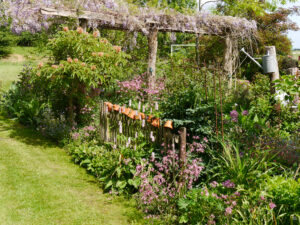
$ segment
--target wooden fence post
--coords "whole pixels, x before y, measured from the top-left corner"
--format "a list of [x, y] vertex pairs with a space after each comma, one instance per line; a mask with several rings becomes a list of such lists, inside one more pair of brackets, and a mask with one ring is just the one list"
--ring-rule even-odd
[[182, 167], [186, 165], [186, 140], [187, 132], [185, 127], [179, 129], [180, 140], [179, 145], [179, 153], [180, 167]]
[[149, 88], [154, 88], [155, 79], [156, 69], [156, 59], [158, 42], [157, 40], [158, 30], [154, 28], [155, 29], [151, 29], [148, 36], [148, 68], [147, 72], [148, 78], [148, 82]]

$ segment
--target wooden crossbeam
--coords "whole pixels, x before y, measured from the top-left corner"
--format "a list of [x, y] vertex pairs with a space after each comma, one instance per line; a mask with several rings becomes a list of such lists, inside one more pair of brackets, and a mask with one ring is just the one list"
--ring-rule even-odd
[[[81, 11], [79, 12], [75, 10], [67, 10], [48, 8], [42, 8], [41, 10], [41, 14], [51, 16], [65, 17], [72, 18], [91, 20], [97, 20], [102, 22], [103, 23], [100, 27], [118, 30], [129, 30], [129, 28], [125, 28], [123, 25], [123, 21], [121, 21], [116, 13], [108, 12], [104, 12], [106, 11], [101, 12]], [[142, 27], [148, 28], [152, 27], [156, 27], [156, 29], [160, 32], [178, 32], [182, 33], [182, 30], [179, 29], [175, 27], [173, 27], [167, 24], [162, 24], [158, 22], [147, 19], [144, 22], [140, 21], [140, 27], [137, 31], [141, 32]], [[200, 34], [205, 35], [210, 33], [204, 30], [206, 29], [202, 29], [197, 31], [193, 30], [186, 30], [183, 32], [188, 33]], [[111, 21], [115, 21], [113, 25], [112, 26]]]

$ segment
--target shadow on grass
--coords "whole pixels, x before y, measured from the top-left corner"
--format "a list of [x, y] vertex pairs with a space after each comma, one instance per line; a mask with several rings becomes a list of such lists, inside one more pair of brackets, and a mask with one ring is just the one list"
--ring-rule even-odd
[[36, 131], [34, 129], [26, 127], [13, 120], [5, 118], [1, 116], [0, 119], [0, 132], [8, 132], [10, 138], [14, 138], [16, 140], [32, 146], [37, 146], [46, 148], [47, 147], [58, 147], [57, 143], [52, 142], [44, 137]]

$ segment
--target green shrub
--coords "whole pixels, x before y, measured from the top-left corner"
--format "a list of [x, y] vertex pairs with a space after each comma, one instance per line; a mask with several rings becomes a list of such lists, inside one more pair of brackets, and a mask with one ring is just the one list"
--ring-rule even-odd
[[11, 52], [10, 46], [14, 43], [14, 38], [12, 34], [10, 32], [6, 27], [0, 27], [0, 58], [8, 56]]
[[[151, 149], [147, 148], [142, 135], [139, 135], [139, 138], [130, 140], [133, 142], [138, 143], [135, 149], [133, 149], [128, 146], [114, 146], [113, 144], [99, 145], [99, 143], [95, 142], [97, 140], [94, 135], [97, 131], [94, 126], [87, 126], [78, 131], [74, 131], [72, 134], [73, 141], [67, 147], [68, 152], [73, 157], [74, 162], [87, 169], [91, 174], [95, 175], [98, 180], [102, 184], [105, 191], [116, 194], [127, 194], [136, 192], [139, 186], [139, 180], [134, 177], [136, 171], [136, 167], [144, 158], [148, 158], [149, 154], [151, 154]], [[124, 137], [120, 136], [125, 141], [126, 141]]]

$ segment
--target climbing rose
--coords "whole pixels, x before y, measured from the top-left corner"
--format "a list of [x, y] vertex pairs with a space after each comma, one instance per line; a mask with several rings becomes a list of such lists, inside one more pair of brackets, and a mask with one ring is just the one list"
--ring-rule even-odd
[[75, 64], [76, 63], [79, 61], [76, 57], [74, 60]]
[[67, 62], [72, 63], [73, 62], [72, 58], [68, 57], [70, 58], [67, 58]]

